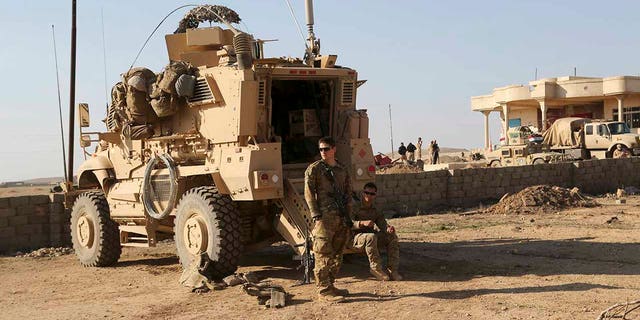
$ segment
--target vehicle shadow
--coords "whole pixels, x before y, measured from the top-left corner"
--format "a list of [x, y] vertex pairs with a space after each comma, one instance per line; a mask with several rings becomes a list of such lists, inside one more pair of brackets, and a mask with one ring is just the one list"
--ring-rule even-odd
[[[464, 281], [475, 278], [490, 276], [509, 276], [536, 275], [541, 276], [571, 274], [596, 275], [640, 275], [640, 245], [633, 243], [618, 243], [594, 242], [592, 237], [553, 240], [545, 240], [525, 238], [479, 239], [471, 241], [464, 241], [440, 243], [418, 242], [400, 242], [400, 269], [405, 281]], [[289, 279], [301, 279], [303, 270], [295, 270], [301, 263], [292, 259], [293, 251], [285, 245], [263, 249], [241, 259], [241, 266], [263, 266], [259, 273], [269, 277]], [[340, 277], [353, 277], [357, 279], [370, 279], [367, 257], [363, 254], [350, 254], [345, 256]], [[386, 262], [386, 257], [383, 253], [382, 257]]]
[[596, 289], [617, 289], [620, 287], [586, 283], [570, 283], [569, 284], [542, 286], [533, 286], [509, 288], [495, 288], [497, 289], [488, 288], [464, 290], [456, 290], [440, 291], [425, 293], [394, 295], [377, 295], [365, 292], [351, 293], [345, 303], [381, 301], [389, 301], [411, 297], [422, 297], [440, 299], [465, 299], [483, 295], [496, 294], [519, 294], [573, 291], [571, 292], [586, 291]]
[[139, 266], [160, 266], [177, 265], [179, 264], [179, 260], [177, 256], [171, 256], [167, 257], [150, 258], [131, 260], [120, 261], [114, 266], [118, 267]]

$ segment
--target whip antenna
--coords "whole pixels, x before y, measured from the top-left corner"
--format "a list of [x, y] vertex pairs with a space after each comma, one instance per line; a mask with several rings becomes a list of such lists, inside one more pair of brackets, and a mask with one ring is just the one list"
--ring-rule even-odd
[[58, 71], [58, 64], [56, 44], [55, 35], [55, 29], [53, 24], [52, 27], [52, 31], [53, 45], [55, 64], [56, 72], [57, 94], [59, 111], [60, 129], [61, 139], [62, 153], [64, 177], [65, 181], [68, 181], [66, 162], [64, 135], [63, 126], [63, 121], [61, 100], [60, 87]]

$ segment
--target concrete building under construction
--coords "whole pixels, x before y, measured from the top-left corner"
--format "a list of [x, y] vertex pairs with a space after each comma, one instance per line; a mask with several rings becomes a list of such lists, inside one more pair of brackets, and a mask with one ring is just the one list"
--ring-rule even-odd
[[532, 81], [527, 85], [510, 85], [493, 89], [491, 94], [471, 97], [471, 110], [481, 112], [484, 116], [484, 138], [485, 148], [489, 147], [490, 143], [489, 134], [489, 115], [493, 112], [498, 112], [501, 118], [502, 132], [507, 132], [509, 127], [524, 126], [534, 126], [542, 131], [549, 127], [556, 119], [564, 117], [580, 117], [621, 121], [626, 122], [633, 132], [638, 132], [640, 128], [640, 77], [634, 76], [615, 76], [602, 78], [590, 77], [564, 76], [566, 77], [548, 78]]

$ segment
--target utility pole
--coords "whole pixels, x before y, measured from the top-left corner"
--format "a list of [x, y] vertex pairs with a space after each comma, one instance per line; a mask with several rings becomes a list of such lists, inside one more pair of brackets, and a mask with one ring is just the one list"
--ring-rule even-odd
[[71, 38], [70, 79], [70, 93], [69, 97], [70, 101], [69, 106], [69, 139], [68, 137], [69, 151], [67, 173], [68, 179], [67, 183], [68, 191], [73, 184], [74, 174], [74, 143], [76, 143], [74, 136], [74, 132], [75, 126], [74, 122], [75, 118], [75, 101], [76, 57], [76, 0], [72, 0], [72, 19]]
[[389, 112], [390, 126], [390, 130], [391, 146], [392, 160], [394, 157], [394, 148], [393, 139], [392, 122], [391, 109], [391, 105], [390, 103], [388, 107], [389, 108]]

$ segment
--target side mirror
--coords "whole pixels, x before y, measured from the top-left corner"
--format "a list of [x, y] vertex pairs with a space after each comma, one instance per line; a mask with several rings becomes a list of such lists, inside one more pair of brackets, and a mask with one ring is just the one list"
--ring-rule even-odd
[[80, 103], [78, 106], [78, 115], [79, 123], [80, 127], [85, 128], [90, 126], [90, 124], [89, 105], [86, 103]]
[[88, 135], [81, 135], [80, 140], [80, 145], [83, 149], [84, 148], [91, 146], [91, 137]]

